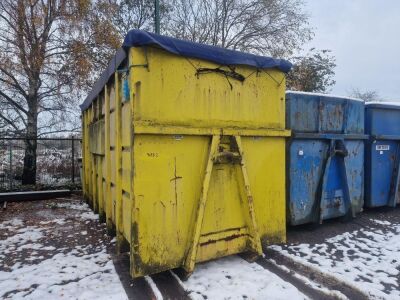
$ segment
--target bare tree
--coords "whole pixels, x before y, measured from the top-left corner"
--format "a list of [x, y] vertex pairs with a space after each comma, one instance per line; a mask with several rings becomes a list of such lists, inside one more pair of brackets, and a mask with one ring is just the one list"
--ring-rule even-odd
[[112, 20], [118, 31], [122, 40], [128, 31], [132, 29], [140, 29], [149, 31], [152, 30], [153, 22], [154, 0], [114, 0], [115, 12], [112, 18]]
[[168, 35], [197, 42], [220, 46], [226, 48], [282, 57], [290, 55], [312, 37], [312, 32], [308, 25], [308, 16], [303, 10], [303, 1], [297, 0], [177, 0], [172, 7], [169, 17], [169, 23], [161, 30]]
[[313, 48], [304, 56], [294, 57], [290, 58], [294, 65], [287, 77], [287, 88], [293, 90], [311, 92], [327, 92], [328, 88], [335, 84], [333, 77], [335, 73], [334, 68], [336, 67], [335, 58], [331, 55], [329, 50], [317, 50]]
[[[79, 100], [79, 90], [75, 87], [83, 87], [83, 79], [88, 77], [89, 70], [93, 69], [93, 58], [87, 53], [92, 41], [100, 46], [104, 40], [97, 32], [107, 33], [102, 22], [98, 22], [97, 28], [93, 24], [100, 19], [93, 12], [93, 4], [100, 5], [102, 1], [95, 2], [78, 0], [0, 0], [0, 114], [0, 127], [25, 137], [25, 153], [22, 180], [23, 184], [36, 184], [36, 139], [38, 135], [47, 133], [73, 130], [72, 126], [69, 129], [64, 121], [76, 115], [74, 108]], [[96, 30], [86, 31], [87, 26]]]
[[[109, 0], [110, 11], [109, 12], [110, 20], [119, 34], [119, 39], [123, 40], [129, 30], [134, 29], [139, 29], [147, 31], [154, 31], [154, 0]], [[168, 0], [160, 0], [160, 13], [163, 27], [165, 27], [166, 23], [169, 19], [169, 14], [172, 10], [174, 6], [174, 1]]]
[[380, 101], [382, 100], [381, 97], [377, 91], [373, 90], [361, 90], [357, 88], [353, 88], [348, 95], [352, 97], [361, 99], [365, 101], [365, 102]]

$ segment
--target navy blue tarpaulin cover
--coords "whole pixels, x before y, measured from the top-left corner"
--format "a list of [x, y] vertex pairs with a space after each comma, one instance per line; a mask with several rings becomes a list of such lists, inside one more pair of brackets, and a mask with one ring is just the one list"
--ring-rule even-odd
[[277, 68], [284, 72], [290, 71], [292, 65], [288, 61], [250, 54], [226, 49], [219, 47], [186, 41], [147, 32], [138, 30], [130, 30], [124, 40], [123, 47], [126, 48], [140, 46], [157, 46], [169, 52], [182, 56], [206, 60], [223, 65], [247, 65], [261, 69], [272, 68]]
[[185, 57], [201, 59], [213, 62], [217, 64], [230, 66], [237, 65], [245, 65], [261, 69], [268, 69], [275, 68], [286, 73], [290, 71], [292, 64], [285, 60], [262, 56], [225, 49], [220, 47], [191, 42], [147, 32], [139, 30], [130, 30], [126, 36], [122, 46], [125, 51], [125, 56], [120, 49], [104, 73], [103, 73], [91, 92], [82, 104], [80, 109], [84, 110], [88, 108], [93, 100], [100, 92], [110, 77], [115, 71], [119, 65], [126, 57], [126, 52], [130, 47], [153, 46], [161, 48], [171, 53]]

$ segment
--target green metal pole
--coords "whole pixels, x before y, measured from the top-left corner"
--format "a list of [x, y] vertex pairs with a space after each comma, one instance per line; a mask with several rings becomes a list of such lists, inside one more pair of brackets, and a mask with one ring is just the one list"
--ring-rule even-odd
[[155, 8], [155, 14], [154, 18], [155, 26], [155, 32], [156, 34], [160, 34], [160, 13], [159, 4], [159, 0], [154, 0]]

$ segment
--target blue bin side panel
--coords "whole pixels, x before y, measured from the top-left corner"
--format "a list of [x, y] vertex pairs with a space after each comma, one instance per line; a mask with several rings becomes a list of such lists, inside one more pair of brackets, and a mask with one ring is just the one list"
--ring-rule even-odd
[[286, 123], [287, 127], [296, 132], [319, 132], [319, 96], [311, 96], [305, 97], [301, 95], [293, 94], [286, 94]]
[[350, 100], [347, 110], [348, 118], [347, 116], [346, 127], [345, 125], [346, 130], [344, 133], [364, 134], [365, 111], [365, 106], [364, 102], [358, 101], [353, 101], [355, 100], [351, 101]]
[[398, 141], [382, 140], [378, 140], [368, 144], [369, 146], [366, 154], [368, 158], [366, 166], [367, 174], [366, 179], [367, 183], [366, 194], [366, 205], [369, 207], [373, 207], [384, 206], [389, 204], [391, 190], [393, 182], [393, 174], [397, 161], [396, 157], [398, 152], [399, 143]]
[[323, 167], [324, 161], [327, 155], [328, 143], [321, 140], [293, 140], [289, 149], [289, 174], [290, 178], [289, 187], [288, 218], [291, 225], [295, 225], [313, 222], [316, 218], [316, 205], [315, 201], [318, 190], [323, 174]]
[[[288, 219], [290, 224], [295, 225], [342, 216], [348, 213], [351, 204], [354, 213], [360, 212], [363, 206], [364, 198], [364, 140], [364, 119], [365, 111], [364, 102], [353, 99], [324, 95], [293, 92], [287, 92], [286, 97], [286, 116], [287, 126], [294, 134], [288, 150]], [[343, 143], [348, 153], [346, 157], [340, 148], [331, 158], [332, 149], [329, 147], [338, 147]]]
[[366, 133], [372, 135], [385, 135], [400, 136], [400, 107], [397, 109], [372, 108], [370, 108], [367, 106], [366, 113]]
[[[322, 220], [343, 216], [347, 213], [348, 209], [346, 201], [347, 187], [352, 207], [354, 212], [360, 212], [363, 206], [364, 168], [363, 169], [364, 153], [364, 144], [362, 140], [349, 140], [344, 142], [349, 154], [344, 160], [344, 166], [340, 157], [334, 156], [331, 160], [329, 166], [327, 166], [328, 157], [329, 141], [323, 140], [305, 140], [297, 139], [292, 141], [289, 150], [289, 173], [288, 220], [291, 225], [296, 225], [319, 221], [318, 200], [322, 211]], [[325, 175], [326, 184], [323, 184]], [[324, 168], [327, 168], [324, 176]]]
[[[400, 106], [387, 105], [383, 103], [381, 104], [366, 105], [366, 118], [365, 123], [366, 133], [370, 135], [370, 139], [367, 144], [365, 165], [366, 171], [366, 186], [365, 190], [366, 202], [366, 207], [375, 207], [393, 205], [393, 199], [395, 196], [395, 191], [398, 178], [398, 172], [400, 157]], [[400, 193], [397, 191], [397, 198], [394, 202], [399, 202]]]

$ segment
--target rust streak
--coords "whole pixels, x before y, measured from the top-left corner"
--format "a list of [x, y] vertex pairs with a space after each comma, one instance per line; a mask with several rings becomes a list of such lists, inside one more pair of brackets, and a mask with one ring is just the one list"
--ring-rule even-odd
[[236, 238], [245, 237], [245, 236], [250, 237], [250, 235], [246, 233], [242, 233], [244, 234], [237, 234], [226, 237], [221, 239], [215, 240], [209, 240], [205, 242], [200, 243], [200, 246], [203, 246], [216, 243], [220, 241], [230, 241], [236, 239]]

